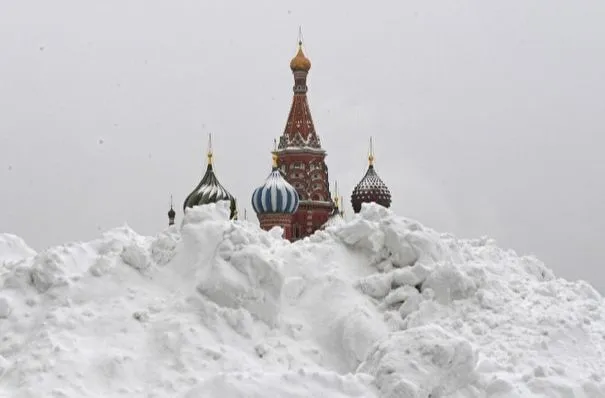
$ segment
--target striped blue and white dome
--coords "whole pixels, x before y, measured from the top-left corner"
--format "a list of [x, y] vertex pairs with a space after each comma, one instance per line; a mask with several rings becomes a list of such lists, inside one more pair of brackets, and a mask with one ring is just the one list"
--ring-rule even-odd
[[252, 196], [252, 204], [253, 208], [257, 214], [270, 213], [281, 213], [292, 214], [298, 209], [299, 203], [299, 196], [295, 188], [284, 179], [278, 168], [274, 166], [271, 172], [263, 185], [255, 189]]

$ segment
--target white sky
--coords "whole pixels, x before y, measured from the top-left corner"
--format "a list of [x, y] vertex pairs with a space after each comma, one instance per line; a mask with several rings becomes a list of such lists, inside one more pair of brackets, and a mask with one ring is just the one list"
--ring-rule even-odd
[[378, 171], [393, 193], [393, 209], [438, 230], [466, 237], [493, 236], [501, 246], [537, 255], [562, 277], [587, 279], [603, 292], [605, 286], [602, 251], [605, 226], [605, 162], [602, 155], [605, 142], [605, 2], [596, 0], [470, 1], [333, 1], [287, 1], [221, 2], [138, 0], [73, 1], [9, 0], [0, 3], [0, 232], [17, 233], [36, 249], [73, 240], [86, 240], [125, 222], [142, 234], [154, 234], [166, 226], [169, 195], [174, 194], [179, 220], [183, 201], [203, 174], [207, 133], [214, 133], [215, 164], [220, 181], [234, 194], [253, 220], [249, 197], [270, 171], [272, 140], [282, 133], [291, 101], [292, 79], [288, 64], [295, 51], [298, 26], [302, 23], [307, 53], [313, 64], [309, 77], [309, 100], [317, 130], [328, 155], [329, 172], [346, 198], [365, 171], [368, 136], [374, 136]]

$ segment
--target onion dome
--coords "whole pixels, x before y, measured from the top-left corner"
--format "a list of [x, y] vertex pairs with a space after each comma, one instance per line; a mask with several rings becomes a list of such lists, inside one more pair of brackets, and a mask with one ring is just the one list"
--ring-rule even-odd
[[299, 40], [298, 47], [298, 51], [295, 57], [290, 61], [290, 67], [292, 71], [303, 71], [308, 72], [311, 67], [311, 63], [309, 59], [305, 55], [302, 49], [302, 42], [303, 41]]
[[299, 196], [295, 188], [284, 179], [277, 165], [277, 155], [273, 152], [273, 166], [271, 172], [265, 181], [264, 184], [254, 190], [251, 201], [253, 208], [257, 214], [278, 213], [292, 214], [298, 209], [299, 203]]
[[370, 139], [370, 153], [368, 158], [369, 162], [369, 166], [364, 176], [354, 189], [351, 198], [351, 202], [355, 213], [359, 213], [361, 209], [362, 203], [374, 202], [386, 208], [390, 207], [391, 199], [391, 194], [388, 188], [377, 174], [374, 165], [374, 157], [372, 147], [372, 142]]
[[211, 147], [211, 136], [209, 139], [209, 148], [207, 156], [208, 160], [206, 171], [201, 181], [187, 197], [184, 202], [183, 208], [184, 212], [187, 207], [191, 207], [213, 203], [223, 200], [229, 200], [231, 212], [230, 218], [233, 219], [237, 217], [236, 202], [235, 198], [220, 184], [214, 172], [213, 168], [212, 159], [213, 155]]

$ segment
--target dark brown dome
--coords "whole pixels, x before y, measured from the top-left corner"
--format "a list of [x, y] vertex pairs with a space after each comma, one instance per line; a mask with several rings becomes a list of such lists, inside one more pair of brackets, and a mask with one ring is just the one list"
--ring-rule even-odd
[[390, 207], [391, 201], [391, 194], [388, 188], [380, 178], [376, 172], [373, 164], [370, 164], [366, 173], [362, 179], [357, 185], [353, 191], [351, 198], [351, 202], [355, 213], [359, 213], [361, 209], [362, 203], [374, 202], [386, 208]]

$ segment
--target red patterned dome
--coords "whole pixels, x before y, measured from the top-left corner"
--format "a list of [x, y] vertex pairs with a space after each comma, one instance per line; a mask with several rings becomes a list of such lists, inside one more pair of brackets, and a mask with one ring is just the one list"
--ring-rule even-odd
[[391, 201], [391, 193], [386, 185], [377, 174], [373, 164], [374, 160], [372, 149], [370, 149], [369, 162], [368, 170], [362, 179], [354, 189], [351, 198], [352, 207], [355, 213], [359, 213], [361, 209], [362, 203], [374, 202], [386, 208], [390, 207]]

